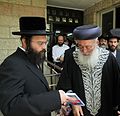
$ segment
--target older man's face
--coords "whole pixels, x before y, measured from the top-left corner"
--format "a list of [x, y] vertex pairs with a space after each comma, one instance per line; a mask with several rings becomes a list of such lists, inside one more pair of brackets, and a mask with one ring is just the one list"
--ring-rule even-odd
[[91, 39], [93, 40], [76, 40], [76, 42], [78, 46], [78, 47], [83, 55], [86, 56], [87, 56], [91, 55], [97, 44], [97, 40], [95, 39]]

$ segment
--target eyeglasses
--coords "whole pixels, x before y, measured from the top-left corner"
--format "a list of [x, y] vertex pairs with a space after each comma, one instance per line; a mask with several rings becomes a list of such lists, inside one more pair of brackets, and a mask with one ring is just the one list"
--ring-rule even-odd
[[87, 45], [83, 46], [78, 44], [76, 45], [80, 48], [78, 49], [84, 49], [84, 48], [88, 49], [92, 49], [95, 45], [96, 44], [91, 45]]
[[49, 42], [45, 41], [47, 42], [37, 41], [30, 41], [36, 43], [40, 46], [45, 44], [45, 45]]

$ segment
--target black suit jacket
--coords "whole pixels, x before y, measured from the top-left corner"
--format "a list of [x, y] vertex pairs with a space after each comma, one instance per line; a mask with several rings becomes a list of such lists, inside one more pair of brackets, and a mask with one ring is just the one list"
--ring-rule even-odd
[[120, 67], [120, 50], [118, 48], [116, 51], [116, 58], [119, 65]]
[[17, 51], [7, 58], [5, 60], [1, 65], [0, 68], [0, 108], [2, 112], [5, 116], [49, 116], [51, 111], [55, 110], [60, 108], [60, 102], [61, 104], [60, 97], [58, 91], [49, 91], [48, 83], [47, 82], [40, 69], [37, 68], [37, 66], [32, 64], [27, 58], [25, 52], [18, 48]]

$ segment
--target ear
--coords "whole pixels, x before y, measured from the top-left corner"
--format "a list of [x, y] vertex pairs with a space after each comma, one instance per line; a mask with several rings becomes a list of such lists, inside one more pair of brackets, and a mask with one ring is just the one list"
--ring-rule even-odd
[[99, 41], [98, 38], [96, 43], [99, 45]]
[[26, 45], [26, 39], [24, 38], [22, 38], [21, 42], [22, 40], [22, 46], [25, 50], [27, 46]]

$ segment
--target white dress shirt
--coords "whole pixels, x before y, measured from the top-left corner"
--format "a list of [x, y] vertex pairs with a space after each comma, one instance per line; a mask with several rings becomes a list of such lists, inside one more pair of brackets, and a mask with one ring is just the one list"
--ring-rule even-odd
[[53, 61], [56, 62], [61, 62], [56, 59], [60, 57], [60, 56], [64, 56], [65, 50], [69, 49], [69, 46], [68, 46], [64, 44], [62, 46], [56, 45], [55, 44], [52, 48], [52, 53]]

